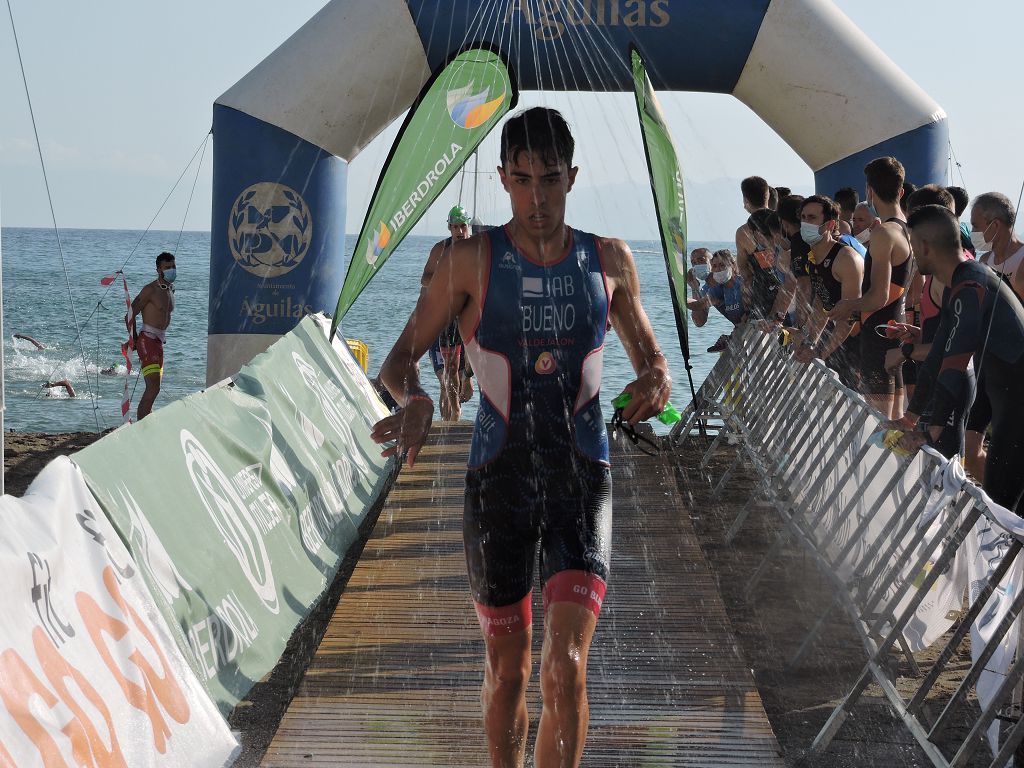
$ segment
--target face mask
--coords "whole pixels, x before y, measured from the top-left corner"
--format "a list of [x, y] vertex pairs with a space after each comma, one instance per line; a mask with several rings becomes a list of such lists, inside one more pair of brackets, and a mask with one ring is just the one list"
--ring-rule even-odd
[[868, 195], [866, 203], [868, 212], [872, 219], [879, 218], [877, 210], [873, 204], [872, 196]]
[[174, 283], [176, 276], [176, 269], [172, 267], [164, 270], [163, 273], [163, 278], [165, 282], [170, 283]]
[[801, 237], [806, 243], [812, 247], [822, 240], [823, 236], [820, 232], [818, 226], [807, 222], [801, 222]]
[[727, 267], [725, 270], [713, 272], [713, 276], [717, 284], [724, 284], [729, 282], [732, 276], [732, 269]]
[[856, 240], [862, 244], [866, 244], [869, 240], [871, 235], [871, 228], [866, 228], [855, 236]]
[[978, 253], [992, 251], [994, 243], [985, 239], [985, 233], [988, 229], [988, 226], [984, 231], [976, 231], [972, 230], [970, 235], [972, 243]]
[[699, 281], [705, 281], [711, 273], [710, 265], [704, 264], [695, 264], [692, 269], [694, 277]]

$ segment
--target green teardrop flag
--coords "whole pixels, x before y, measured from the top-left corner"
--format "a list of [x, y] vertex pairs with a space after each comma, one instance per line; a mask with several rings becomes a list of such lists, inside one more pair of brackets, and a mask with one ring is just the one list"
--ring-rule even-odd
[[631, 48], [631, 64], [634, 80], [636, 100], [663, 249], [672, 295], [677, 332], [688, 375], [690, 370], [687, 326], [684, 312], [687, 300], [686, 233], [686, 213], [682, 174], [680, 170], [677, 152], [640, 54], [635, 48]]
[[342, 319], [367, 284], [453, 178], [483, 139], [517, 101], [517, 95], [506, 66], [499, 54], [483, 49], [472, 49], [460, 53], [428, 82], [410, 111], [385, 164], [357, 241], [332, 323], [332, 338]]

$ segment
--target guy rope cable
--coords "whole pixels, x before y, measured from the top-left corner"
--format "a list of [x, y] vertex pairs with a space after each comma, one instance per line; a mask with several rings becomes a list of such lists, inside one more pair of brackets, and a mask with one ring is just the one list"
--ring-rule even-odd
[[[80, 346], [83, 362], [86, 358], [85, 348], [81, 333], [81, 326], [79, 322], [68, 270], [63, 250], [44, 157], [42, 150], [28, 83], [10, 0], [6, 0], [15, 47], [20, 69], [38, 154], [52, 222], [62, 268], [67, 288], [73, 318], [76, 330], [76, 340]], [[95, 392], [92, 396], [97, 432], [100, 428], [98, 417], [95, 408]]]

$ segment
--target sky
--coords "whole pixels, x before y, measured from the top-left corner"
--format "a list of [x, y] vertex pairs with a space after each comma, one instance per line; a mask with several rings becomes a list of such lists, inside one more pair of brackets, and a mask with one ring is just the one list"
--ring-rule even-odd
[[[201, 162], [188, 165], [210, 129], [213, 102], [319, 10], [325, 0], [249, 0], [244, 4], [179, 0], [169, 3], [129, 3], [110, 0], [10, 0], [18, 35], [58, 225], [67, 228], [146, 229], [210, 229], [211, 146]], [[1024, 4], [1014, 0], [978, 0], [968, 5], [947, 0], [836, 0], [838, 7], [948, 112], [951, 144], [960, 164], [952, 179], [972, 193], [1000, 190], [1016, 201], [1024, 181], [1024, 153], [1017, 149], [1024, 113], [1018, 94], [1019, 34], [1024, 25]], [[659, 95], [680, 153], [685, 176], [690, 240], [729, 240], [743, 219], [738, 181], [752, 173], [807, 194], [814, 177], [798, 156], [744, 105], [726, 94], [667, 93]], [[576, 134], [581, 175], [568, 204], [571, 224], [627, 238], [656, 238], [656, 226], [631, 95], [553, 95], [525, 94], [520, 104], [544, 103], [563, 109]], [[0, 225], [49, 227], [53, 226], [9, 18], [0, 13]], [[357, 232], [400, 119], [354, 159], [349, 170], [347, 232]], [[497, 143], [492, 136], [481, 146], [476, 212], [491, 224], [508, 217], [508, 206], [494, 173]], [[414, 231], [419, 234], [444, 233], [444, 213], [458, 198], [458, 183], [452, 185]], [[472, 209], [473, 176], [467, 176], [461, 200]], [[857, 87], [856, 71], [851, 67], [850, 88]], [[182, 181], [157, 215], [180, 175]]]

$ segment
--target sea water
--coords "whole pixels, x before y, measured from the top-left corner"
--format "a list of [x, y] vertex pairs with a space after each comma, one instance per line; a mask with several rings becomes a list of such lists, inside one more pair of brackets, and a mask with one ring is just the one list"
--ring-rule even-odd
[[[7, 228], [2, 229], [4, 364], [6, 395], [5, 429], [50, 432], [103, 430], [121, 423], [120, 406], [126, 380], [132, 399], [132, 415], [144, 389], [136, 357], [130, 377], [119, 350], [126, 336], [124, 288], [120, 280], [106, 288], [99, 279], [124, 267], [132, 297], [156, 277], [155, 256], [165, 250], [176, 254], [175, 308], [165, 347], [165, 371], [156, 409], [201, 390], [205, 384], [210, 244], [209, 232], [150, 232], [103, 230], [60, 230], [60, 249], [54, 230]], [[438, 237], [409, 236], [362, 293], [342, 324], [344, 334], [368, 344], [370, 375], [374, 375], [403, 327], [417, 300], [423, 263]], [[629, 240], [639, 272], [642, 300], [674, 378], [672, 401], [679, 409], [691, 400], [675, 324], [664, 259], [659, 242]], [[705, 352], [731, 325], [714, 310], [704, 328], [689, 327], [694, 386], [698, 388], [719, 356]], [[602, 397], [610, 418], [610, 401], [635, 375], [615, 332], [607, 337]], [[426, 355], [420, 363], [424, 388], [437, 400], [438, 380]], [[63, 389], [44, 389], [45, 381], [70, 380], [76, 395], [70, 399]], [[476, 418], [476, 396], [462, 409], [462, 419]], [[28, 334], [46, 346], [41, 351], [29, 342], [13, 338], [14, 333]], [[694, 242], [689, 247], [727, 248], [728, 243]], [[346, 265], [356, 238], [347, 237]]]

